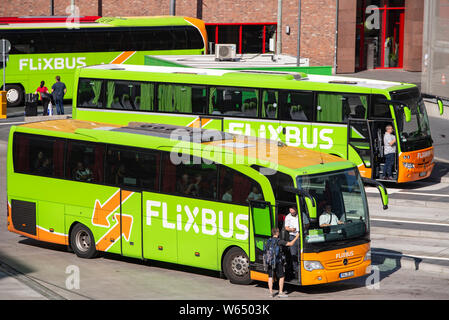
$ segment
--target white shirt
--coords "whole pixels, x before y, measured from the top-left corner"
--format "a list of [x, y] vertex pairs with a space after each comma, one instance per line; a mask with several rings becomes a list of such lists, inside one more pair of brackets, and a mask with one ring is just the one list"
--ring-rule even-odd
[[297, 214], [294, 218], [290, 213], [286, 216], [284, 223], [285, 227], [293, 228], [297, 231], [293, 232], [289, 232], [290, 235], [295, 235], [298, 233], [299, 229], [299, 221], [298, 216]]
[[326, 224], [332, 225], [336, 225], [338, 224], [338, 220], [337, 216], [333, 213], [328, 214], [330, 213], [323, 212], [320, 217], [319, 220], [319, 225]]

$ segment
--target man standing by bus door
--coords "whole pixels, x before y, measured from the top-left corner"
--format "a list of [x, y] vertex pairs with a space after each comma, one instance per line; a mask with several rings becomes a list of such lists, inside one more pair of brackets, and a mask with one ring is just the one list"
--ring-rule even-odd
[[[292, 241], [296, 236], [299, 231], [299, 223], [298, 214], [296, 208], [290, 206], [289, 210], [289, 214], [286, 216], [284, 224], [285, 228], [289, 233], [289, 241]], [[290, 246], [290, 252], [292, 257], [293, 271], [296, 279], [298, 278], [298, 274], [299, 268], [298, 270], [299, 251], [298, 244]]]
[[394, 166], [395, 162], [396, 146], [396, 138], [393, 133], [393, 129], [392, 125], [387, 125], [386, 127], [386, 131], [384, 137], [384, 146], [385, 162], [384, 179], [389, 180], [394, 180], [392, 173]]
[[53, 97], [55, 101], [57, 113], [59, 115], [64, 115], [63, 98], [67, 91], [66, 87], [64, 83], [60, 81], [60, 76], [56, 76], [56, 83], [54, 83], [52, 87], [52, 91]]

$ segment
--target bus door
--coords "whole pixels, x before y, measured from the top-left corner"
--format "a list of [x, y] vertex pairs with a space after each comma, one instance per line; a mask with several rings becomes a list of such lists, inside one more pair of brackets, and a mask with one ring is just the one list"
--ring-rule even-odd
[[[348, 119], [348, 128], [347, 159], [357, 164], [360, 172], [362, 176], [368, 178], [372, 178], [373, 150], [373, 146], [370, 127], [371, 125], [369, 120], [359, 119]], [[360, 165], [360, 158], [362, 162]]]
[[142, 192], [136, 191], [121, 189], [120, 192], [121, 199], [120, 215], [118, 220], [119, 222], [117, 231], [121, 240], [121, 254], [125, 256], [138, 258], [142, 258]]
[[271, 236], [271, 230], [274, 225], [272, 206], [270, 203], [262, 201], [250, 201], [250, 219], [252, 227], [251, 229], [253, 234], [249, 238], [251, 268], [252, 270], [265, 273], [263, 266], [263, 256], [264, 246], [266, 242]]

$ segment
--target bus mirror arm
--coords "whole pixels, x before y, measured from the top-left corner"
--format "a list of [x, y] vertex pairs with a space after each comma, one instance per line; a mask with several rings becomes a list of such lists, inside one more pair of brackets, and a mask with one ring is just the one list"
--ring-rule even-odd
[[438, 106], [440, 115], [443, 115], [444, 111], [444, 106], [443, 99], [447, 101], [445, 102], [449, 101], [449, 98], [441, 97], [434, 95], [422, 93], [422, 95], [421, 95], [423, 99], [435, 99]]
[[366, 178], [362, 178], [363, 183], [366, 185], [374, 186], [375, 187], [379, 190], [383, 206], [383, 209], [386, 210], [388, 209], [388, 195], [387, 190], [383, 184], [375, 180]]

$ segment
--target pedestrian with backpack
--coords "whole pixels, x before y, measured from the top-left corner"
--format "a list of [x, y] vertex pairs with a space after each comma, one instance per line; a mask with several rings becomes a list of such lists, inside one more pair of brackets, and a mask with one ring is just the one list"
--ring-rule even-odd
[[271, 298], [275, 296], [273, 292], [273, 279], [274, 273], [279, 280], [279, 290], [278, 297], [283, 298], [289, 297], [283, 290], [285, 275], [285, 262], [286, 260], [281, 246], [285, 246], [289, 247], [293, 246], [296, 241], [299, 237], [299, 233], [298, 232], [294, 238], [288, 242], [279, 238], [280, 232], [278, 228], [272, 228], [272, 237], [268, 239], [265, 245], [264, 250], [263, 258], [264, 266], [268, 272], [269, 279], [268, 280], [268, 285]]

